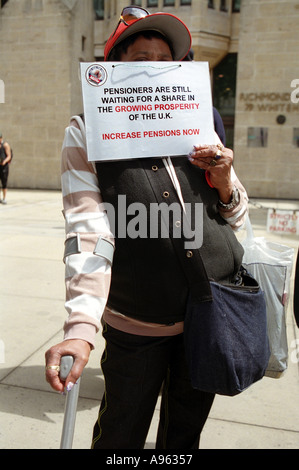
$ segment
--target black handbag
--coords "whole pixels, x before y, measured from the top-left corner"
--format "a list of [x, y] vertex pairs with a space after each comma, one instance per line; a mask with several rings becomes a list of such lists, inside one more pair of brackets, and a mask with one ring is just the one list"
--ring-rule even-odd
[[233, 396], [241, 392], [264, 376], [269, 361], [270, 351], [267, 333], [266, 305], [263, 292], [254, 278], [248, 274], [245, 269], [241, 269], [236, 283], [227, 285], [210, 281], [213, 300], [199, 303], [190, 296], [187, 307], [184, 328], [184, 337], [187, 363], [193, 388], [203, 391], [223, 395]]

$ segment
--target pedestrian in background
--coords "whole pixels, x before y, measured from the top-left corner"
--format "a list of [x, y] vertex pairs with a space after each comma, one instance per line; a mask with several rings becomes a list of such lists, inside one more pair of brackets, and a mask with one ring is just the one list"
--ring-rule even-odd
[[6, 198], [7, 194], [7, 185], [9, 173], [9, 164], [11, 160], [11, 149], [10, 145], [6, 142], [3, 141], [3, 137], [1, 131], [0, 134], [0, 181], [1, 179], [3, 197], [0, 201], [3, 204], [7, 204]]

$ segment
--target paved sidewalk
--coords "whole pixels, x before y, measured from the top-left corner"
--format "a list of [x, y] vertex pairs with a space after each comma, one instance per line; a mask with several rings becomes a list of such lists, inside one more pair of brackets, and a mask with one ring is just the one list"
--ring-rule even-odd
[[[65, 398], [50, 389], [44, 378], [44, 354], [48, 347], [62, 339], [62, 327], [66, 314], [64, 308], [64, 267], [62, 261], [64, 237], [64, 223], [61, 211], [61, 196], [59, 192], [45, 191], [8, 190], [8, 206], [0, 205], [0, 280], [0, 449], [58, 449], [60, 441]], [[281, 379], [265, 378], [237, 397], [217, 397], [203, 434], [201, 444], [201, 449], [299, 449], [299, 409], [298, 405], [299, 375], [298, 363], [290, 361], [288, 371]], [[99, 368], [99, 363], [103, 346], [102, 337], [98, 335], [96, 350], [91, 354], [91, 358], [82, 378], [74, 442], [74, 449], [86, 449], [90, 447], [92, 427], [97, 417], [99, 403], [103, 390], [103, 378]], [[251, 205], [251, 218], [256, 236], [266, 235], [270, 239], [294, 247], [297, 251], [299, 244], [299, 237], [265, 234], [265, 229], [267, 210]], [[294, 339], [299, 338], [299, 331], [293, 320], [292, 297], [289, 303], [287, 323], [291, 357], [299, 357], [293, 347]], [[299, 201], [269, 201], [256, 201], [264, 206], [299, 210]], [[159, 409], [158, 402], [146, 446], [153, 449]]]

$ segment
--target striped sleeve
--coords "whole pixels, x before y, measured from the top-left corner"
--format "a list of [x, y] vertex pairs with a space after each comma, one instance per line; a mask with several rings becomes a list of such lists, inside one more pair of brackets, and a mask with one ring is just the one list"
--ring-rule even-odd
[[65, 257], [65, 275], [66, 297], [65, 307], [69, 317], [64, 324], [65, 339], [83, 339], [87, 341], [94, 347], [95, 335], [99, 328], [101, 319], [107, 300], [110, 286], [111, 274], [111, 265], [106, 259], [93, 253], [99, 237], [104, 237], [113, 243], [113, 239], [101, 196], [95, 169], [92, 163], [88, 161], [87, 156], [84, 124], [79, 117], [74, 117], [66, 130], [62, 149], [61, 168], [61, 178], [66, 237], [66, 241], [70, 238], [76, 236], [80, 241], [80, 252], [71, 254]]
[[234, 170], [232, 168], [232, 174], [231, 179], [235, 186], [239, 191], [240, 199], [239, 204], [232, 209], [228, 210], [222, 208], [218, 208], [221, 215], [230, 225], [234, 231], [241, 230], [244, 226], [245, 221], [248, 210], [248, 196], [246, 191], [244, 187], [236, 175]]

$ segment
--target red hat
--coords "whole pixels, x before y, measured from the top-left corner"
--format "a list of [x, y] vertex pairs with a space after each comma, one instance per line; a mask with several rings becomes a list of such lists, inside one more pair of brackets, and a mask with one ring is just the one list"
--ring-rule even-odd
[[[145, 10], [138, 7], [127, 7], [123, 12], [120, 21], [118, 25], [107, 41], [104, 52], [104, 60], [107, 61], [112, 50], [115, 46], [128, 37], [138, 32], [149, 30], [157, 31], [164, 35], [171, 44], [174, 54], [174, 61], [181, 61], [188, 53], [191, 47], [192, 40], [190, 31], [184, 23], [177, 17], [171, 14], [162, 12], [151, 14]], [[130, 22], [126, 21], [126, 17], [123, 13], [131, 8], [145, 16], [134, 18], [133, 14], [129, 14]]]

